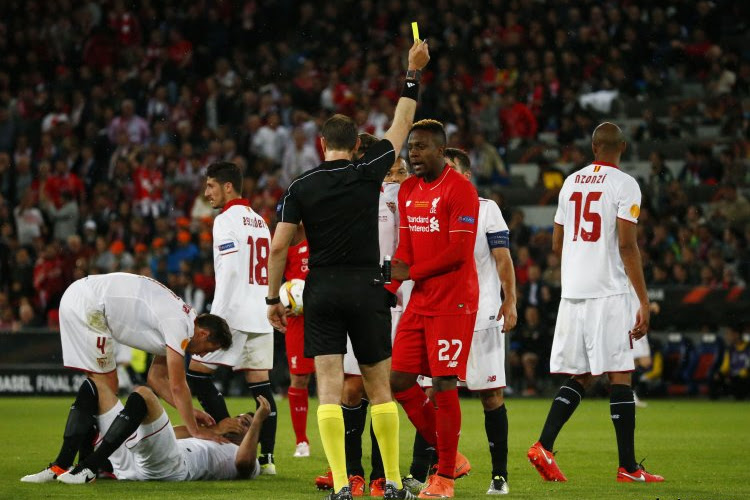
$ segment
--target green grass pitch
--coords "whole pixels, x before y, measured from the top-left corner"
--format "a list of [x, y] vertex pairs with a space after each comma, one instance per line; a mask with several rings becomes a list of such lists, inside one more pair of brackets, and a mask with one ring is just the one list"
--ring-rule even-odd
[[[647, 457], [645, 467], [666, 477], [664, 484], [620, 484], [615, 482], [617, 453], [607, 400], [585, 400], [562, 432], [556, 444], [558, 464], [570, 480], [566, 483], [544, 483], [525, 458], [526, 449], [538, 438], [550, 401], [510, 399], [507, 404], [509, 411], [509, 473], [510, 499], [556, 499], [711, 500], [750, 498], [748, 449], [750, 444], [750, 404], [730, 402], [653, 400], [647, 409], [639, 409], [637, 414], [636, 449], [638, 458]], [[278, 476], [264, 476], [252, 481], [237, 481], [190, 483], [143, 483], [104, 481], [82, 486], [55, 484], [34, 485], [19, 483], [20, 476], [40, 470], [56, 455], [71, 398], [0, 398], [0, 441], [4, 444], [0, 461], [0, 499], [49, 498], [175, 499], [190, 498], [213, 499], [320, 499], [325, 495], [314, 488], [313, 479], [326, 465], [315, 422], [315, 407], [311, 408], [309, 423], [312, 457], [308, 459], [292, 459], [294, 441], [286, 400], [278, 401], [279, 425], [276, 449]], [[481, 405], [477, 399], [463, 399], [463, 426], [460, 447], [474, 466], [471, 475], [456, 482], [456, 498], [486, 498], [490, 469]], [[408, 467], [413, 428], [402, 412], [401, 453], [402, 472]], [[240, 412], [248, 406], [242, 399], [229, 399], [230, 411]], [[365, 435], [365, 462], [369, 463], [369, 438]]]

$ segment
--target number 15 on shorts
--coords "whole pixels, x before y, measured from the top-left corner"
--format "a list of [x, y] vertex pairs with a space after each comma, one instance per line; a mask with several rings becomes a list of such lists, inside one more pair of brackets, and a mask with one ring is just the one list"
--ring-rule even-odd
[[[439, 348], [438, 353], [438, 360], [441, 362], [447, 362], [447, 367], [454, 368], [458, 365], [458, 361], [462, 348], [462, 341], [457, 339], [448, 340], [439, 338], [438, 343]], [[453, 351], [452, 356], [451, 351]]]

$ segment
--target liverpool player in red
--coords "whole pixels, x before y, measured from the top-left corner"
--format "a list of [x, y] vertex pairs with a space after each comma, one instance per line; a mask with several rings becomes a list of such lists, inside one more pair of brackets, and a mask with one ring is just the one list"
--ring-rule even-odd
[[[400, 321], [393, 346], [391, 385], [395, 396], [419, 432], [438, 452], [438, 470], [429, 479], [419, 498], [453, 497], [458, 442], [461, 424], [461, 416], [457, 390], [457, 377], [464, 377], [478, 303], [478, 280], [473, 255], [479, 205], [476, 191], [469, 181], [446, 164], [444, 158], [446, 136], [442, 124], [433, 120], [423, 120], [413, 124], [408, 141], [409, 159], [416, 175], [402, 183], [398, 199], [400, 222], [399, 244], [392, 266], [393, 280], [413, 279], [415, 283], [409, 304]], [[416, 382], [419, 374], [432, 375], [435, 393], [436, 410]]]
[[[306, 433], [308, 409], [308, 387], [311, 377], [315, 370], [313, 359], [304, 357], [304, 317], [288, 314], [285, 339], [287, 358], [291, 381], [288, 391], [288, 398], [292, 423], [296, 438], [296, 446], [294, 457], [304, 458], [310, 456], [309, 440]], [[308, 263], [309, 257], [308, 245], [302, 224], [300, 225], [288, 251], [284, 276], [287, 281], [294, 279], [305, 279], [309, 271]]]

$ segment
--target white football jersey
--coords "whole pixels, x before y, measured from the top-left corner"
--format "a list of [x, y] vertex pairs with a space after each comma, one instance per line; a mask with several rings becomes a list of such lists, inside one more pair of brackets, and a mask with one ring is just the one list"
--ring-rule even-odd
[[474, 330], [485, 330], [496, 326], [501, 319], [497, 317], [501, 304], [501, 283], [498, 275], [496, 262], [491, 249], [500, 246], [502, 240], [507, 247], [508, 234], [509, 230], [498, 205], [493, 201], [480, 197], [476, 238], [474, 250], [474, 257], [477, 271], [479, 290], [479, 302]]
[[210, 313], [223, 317], [232, 329], [244, 332], [261, 333], [270, 333], [274, 330], [267, 319], [265, 299], [268, 293], [268, 266], [271, 238], [270, 232], [264, 220], [248, 206], [246, 200], [232, 200], [214, 220], [213, 231], [213, 247], [216, 287]]
[[[194, 320], [197, 314], [179, 296], [157, 281], [147, 277], [126, 273], [113, 273], [104, 275], [95, 275], [84, 278], [85, 283], [100, 302], [103, 318], [113, 337], [117, 342], [152, 354], [165, 356], [167, 347], [183, 355], [185, 347], [194, 334]], [[98, 319], [93, 317], [88, 319], [89, 323]]]
[[[380, 263], [382, 264], [385, 256], [393, 257], [398, 246], [399, 228], [398, 196], [400, 185], [399, 183], [386, 183], [384, 182], [381, 187], [381, 193], [379, 199], [379, 231]], [[397, 292], [399, 299], [399, 303], [393, 310], [404, 310], [407, 304], [414, 284], [413, 280], [406, 280], [400, 287]]]
[[590, 165], [570, 175], [565, 181], [561, 190], [554, 222], [564, 227], [564, 235], [561, 266], [562, 274], [562, 297], [569, 299], [599, 298], [627, 293], [629, 283], [619, 251], [619, 238], [617, 230], [617, 219], [636, 224], [640, 213], [641, 195], [640, 188], [634, 178], [618, 169], [615, 165], [598, 162]]
[[186, 480], [192, 481], [203, 480], [228, 480], [237, 478], [237, 472], [235, 461], [238, 446], [232, 443], [223, 444], [195, 438], [187, 438], [177, 440], [186, 464], [188, 473]]

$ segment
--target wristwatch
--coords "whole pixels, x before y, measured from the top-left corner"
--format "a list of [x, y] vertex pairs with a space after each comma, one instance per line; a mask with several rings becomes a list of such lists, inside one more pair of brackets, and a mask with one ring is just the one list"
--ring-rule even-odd
[[281, 303], [280, 298], [279, 296], [271, 298], [267, 297], [265, 297], [266, 306], [267, 305], [275, 305]]

